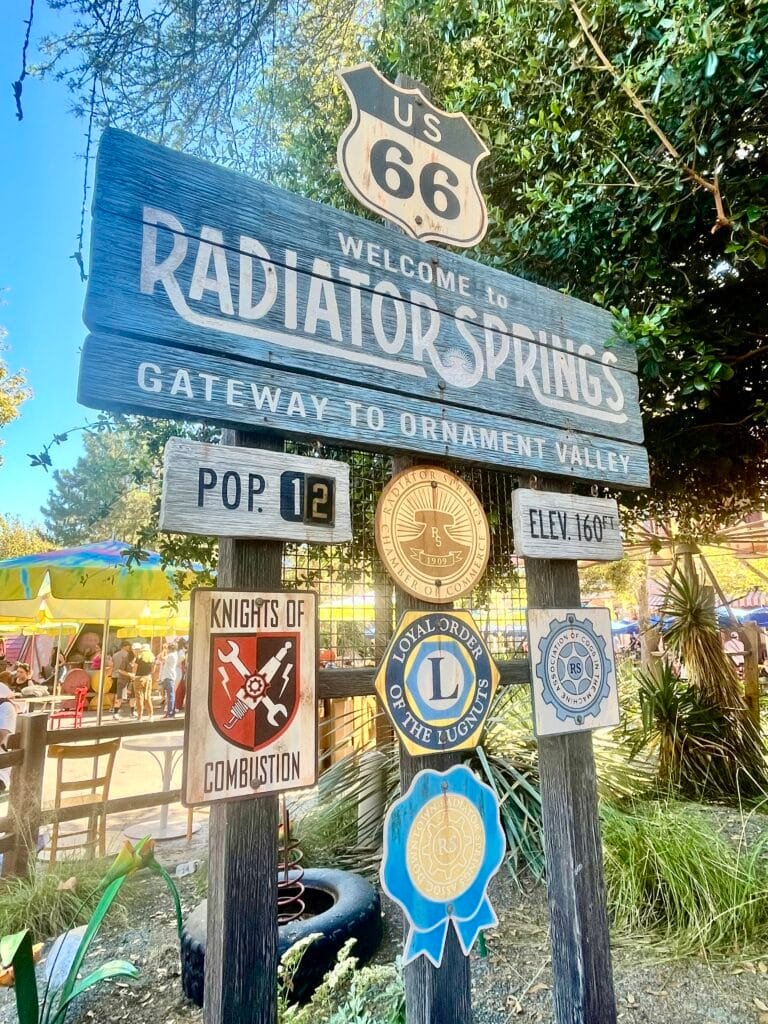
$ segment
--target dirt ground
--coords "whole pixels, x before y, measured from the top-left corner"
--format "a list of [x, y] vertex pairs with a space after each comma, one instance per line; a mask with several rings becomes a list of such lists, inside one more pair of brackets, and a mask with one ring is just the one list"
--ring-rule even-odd
[[[614, 968], [619, 1020], [643, 1024], [768, 1024], [768, 952], [757, 960], [707, 964], [698, 960], [666, 960], [641, 937], [618, 936], [614, 937]], [[117, 956], [134, 962], [142, 974], [136, 982], [105, 983], [83, 997], [69, 1017], [70, 1024], [111, 1024], [126, 1020], [134, 1024], [200, 1024], [203, 1013], [181, 994], [178, 955], [171, 905], [156, 877], [138, 877], [131, 884], [133, 891], [125, 919], [112, 921], [96, 942], [89, 966]], [[476, 1024], [506, 1024], [510, 1021], [552, 1023], [551, 976], [545, 893], [539, 885], [522, 892], [504, 871], [493, 883], [491, 897], [500, 919], [499, 929], [487, 932], [487, 958], [473, 953], [472, 976], [474, 1017]], [[385, 906], [385, 939], [377, 960], [391, 960], [400, 948], [401, 928], [398, 911], [389, 902]], [[199, 901], [199, 879], [193, 874], [179, 881], [186, 913]], [[0, 1024], [12, 1024], [16, 1019], [12, 990], [0, 990]], [[160, 852], [168, 867], [195, 854], [183, 842]]]

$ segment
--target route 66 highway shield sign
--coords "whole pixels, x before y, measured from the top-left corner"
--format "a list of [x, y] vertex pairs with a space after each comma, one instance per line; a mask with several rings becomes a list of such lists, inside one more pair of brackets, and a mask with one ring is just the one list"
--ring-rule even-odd
[[364, 206], [396, 224], [416, 239], [438, 241], [465, 249], [479, 243], [487, 229], [487, 209], [476, 178], [477, 165], [489, 152], [463, 114], [443, 112], [432, 105], [418, 90], [394, 87], [368, 62], [338, 73], [352, 104], [352, 120], [339, 141], [337, 155], [340, 172], [348, 189]]

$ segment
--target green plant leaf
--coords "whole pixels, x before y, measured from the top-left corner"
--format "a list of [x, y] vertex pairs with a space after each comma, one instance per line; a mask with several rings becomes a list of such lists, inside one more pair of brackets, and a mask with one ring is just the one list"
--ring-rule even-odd
[[14, 972], [15, 997], [19, 1024], [38, 1024], [40, 1015], [39, 1000], [32, 948], [32, 936], [28, 928], [12, 935], [6, 936], [0, 941], [0, 955], [3, 965], [13, 966]]
[[719, 61], [717, 53], [713, 50], [708, 52], [706, 60], [704, 74], [706, 78], [711, 78], [715, 73], [717, 69]]
[[151, 871], [162, 878], [166, 885], [173, 901], [175, 911], [177, 934], [180, 940], [183, 928], [183, 918], [180, 897], [178, 889], [172, 878], [165, 868], [157, 861], [153, 857], [148, 866]]
[[[119, 876], [109, 883], [103, 893], [88, 923], [85, 933], [77, 951], [66, 980], [59, 994], [59, 999], [62, 1003], [69, 998], [77, 979], [78, 974], [91, 943], [116, 897], [129, 875], [128, 873]], [[149, 836], [136, 843], [135, 854], [140, 857], [145, 845], [150, 841]]]
[[122, 876], [110, 883], [102, 895], [90, 919], [69, 971], [67, 978], [59, 993], [60, 1004], [66, 1002], [70, 997], [77, 980], [77, 976], [90, 946], [114, 900], [128, 876]]
[[67, 999], [59, 1002], [54, 1015], [50, 1018], [51, 1024], [63, 1024], [68, 1006], [86, 990], [103, 981], [119, 977], [138, 978], [140, 973], [134, 965], [124, 960], [112, 960], [104, 963], [76, 984]]
[[19, 948], [30, 933], [30, 929], [23, 929], [13, 934], [4, 936], [0, 940], [0, 964], [4, 967], [9, 967], [11, 966]]

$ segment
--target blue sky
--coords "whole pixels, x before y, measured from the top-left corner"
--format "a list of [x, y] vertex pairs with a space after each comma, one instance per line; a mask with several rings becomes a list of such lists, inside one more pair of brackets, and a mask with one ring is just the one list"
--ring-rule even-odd
[[[27, 3], [14, 0], [0, 5], [0, 195], [0, 287], [4, 304], [0, 308], [0, 324], [8, 329], [6, 360], [11, 369], [24, 367], [35, 396], [22, 406], [21, 418], [1, 430], [3, 464], [0, 468], [0, 512], [40, 522], [40, 507], [46, 499], [52, 481], [40, 468], [31, 468], [26, 453], [38, 451], [57, 432], [85, 422], [97, 414], [76, 404], [79, 351], [86, 334], [81, 317], [85, 291], [75, 262], [69, 258], [76, 246], [82, 193], [84, 123], [70, 112], [71, 98], [63, 84], [26, 78], [23, 95], [24, 121], [17, 122], [10, 82], [18, 77]], [[70, 467], [83, 448], [77, 436], [53, 452], [55, 468]], [[43, 3], [37, 3], [34, 37], [56, 26], [58, 16]]]

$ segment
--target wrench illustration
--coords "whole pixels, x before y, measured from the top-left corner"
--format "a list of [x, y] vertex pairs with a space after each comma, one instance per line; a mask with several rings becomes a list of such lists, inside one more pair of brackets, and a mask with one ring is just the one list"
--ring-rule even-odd
[[287, 719], [288, 711], [284, 704], [276, 704], [265, 692], [270, 681], [277, 671], [291, 646], [290, 640], [266, 664], [259, 672], [251, 673], [240, 657], [239, 645], [231, 640], [226, 640], [230, 650], [225, 653], [219, 652], [219, 658], [222, 663], [231, 665], [240, 674], [244, 681], [243, 685], [238, 691], [231, 710], [232, 717], [225, 727], [230, 729], [261, 701], [267, 709], [267, 718], [269, 723], [274, 726], [278, 725], [280, 712]]

